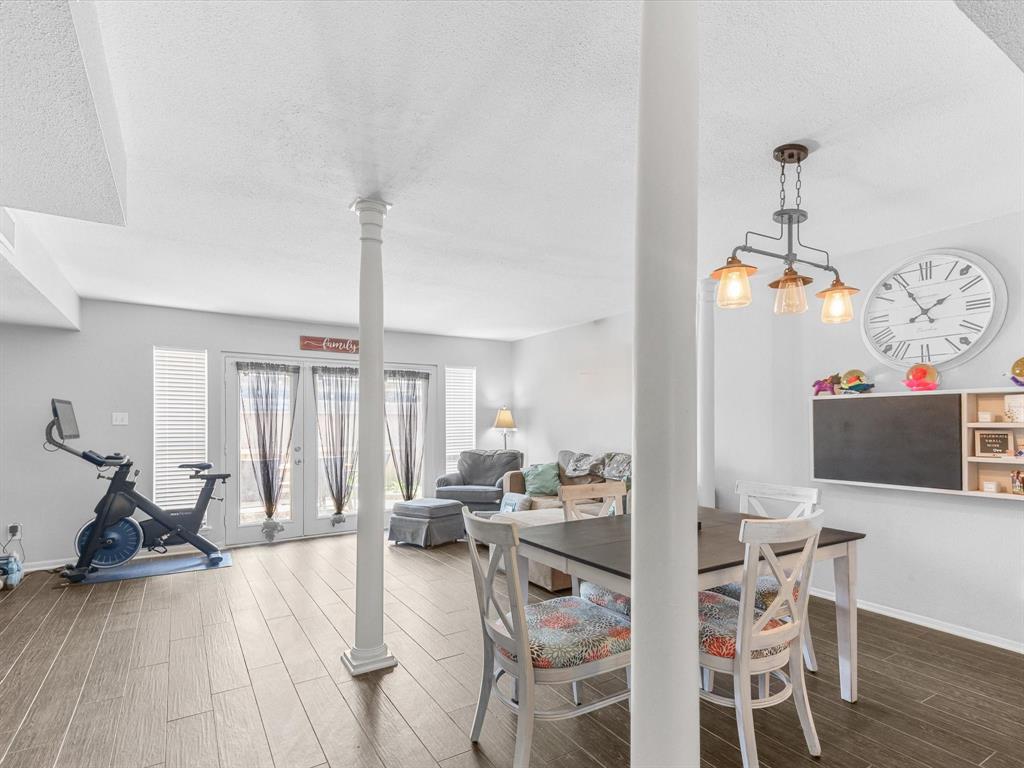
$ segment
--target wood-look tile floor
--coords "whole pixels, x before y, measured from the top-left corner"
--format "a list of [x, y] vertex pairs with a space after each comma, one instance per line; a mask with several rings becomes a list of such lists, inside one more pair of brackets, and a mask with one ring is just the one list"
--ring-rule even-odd
[[[324, 768], [503, 768], [511, 763], [515, 719], [496, 702], [491, 706], [479, 747], [468, 741], [481, 661], [475, 597], [464, 543], [428, 550], [386, 547], [386, 639], [401, 665], [392, 671], [352, 679], [339, 660], [354, 630], [355, 536], [339, 536], [235, 550], [235, 567], [86, 587], [64, 588], [54, 576], [33, 572], [17, 590], [0, 593], [0, 768]], [[809, 677], [811, 702], [824, 753], [818, 761], [807, 756], [795, 713], [788, 703], [755, 714], [761, 764], [767, 768], [820, 765], [847, 768], [1024, 768], [1024, 659], [1019, 655], [862, 611], [860, 619], [861, 699], [855, 706], [839, 700], [833, 606], [814, 600], [812, 615], [820, 672]], [[621, 768], [628, 765], [629, 719], [625, 704], [571, 720], [537, 725], [532, 764], [540, 768]], [[703, 768], [741, 766], [732, 711], [702, 706], [701, 752]], [[622, 684], [622, 679], [597, 679], [584, 695]]]

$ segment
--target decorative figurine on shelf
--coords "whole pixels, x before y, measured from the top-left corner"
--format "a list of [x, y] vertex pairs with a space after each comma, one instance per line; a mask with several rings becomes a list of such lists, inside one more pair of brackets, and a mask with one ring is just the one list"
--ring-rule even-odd
[[913, 391], [931, 391], [937, 388], [939, 381], [939, 375], [935, 367], [929, 364], [921, 363], [912, 366], [908, 369], [903, 383], [909, 389]]
[[820, 394], [832, 395], [836, 395], [841, 381], [841, 377], [838, 372], [834, 374], [815, 381], [812, 386], [813, 388], [813, 395], [816, 396]]
[[851, 369], [843, 374], [840, 381], [840, 392], [843, 394], [860, 394], [868, 392], [875, 386], [869, 381], [867, 375], [862, 371], [858, 369]]
[[1016, 495], [1024, 495], [1024, 472], [1017, 470], [1011, 473], [1011, 482], [1010, 493]]
[[1024, 357], [1021, 357], [1014, 362], [1011, 368], [1010, 375], [1011, 380], [1016, 386], [1024, 387]]

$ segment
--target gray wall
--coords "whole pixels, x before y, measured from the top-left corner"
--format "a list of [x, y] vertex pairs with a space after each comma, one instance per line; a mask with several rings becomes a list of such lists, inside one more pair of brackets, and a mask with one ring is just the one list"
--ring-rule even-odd
[[[43, 430], [49, 418], [49, 398], [64, 397], [74, 401], [83, 437], [79, 447], [128, 453], [143, 471], [139, 488], [149, 496], [152, 488], [152, 349], [153, 345], [209, 350], [209, 457], [219, 466], [224, 466], [223, 446], [224, 352], [314, 357], [318, 355], [298, 352], [299, 335], [358, 337], [355, 329], [106, 302], [84, 301], [81, 332], [0, 324], [0, 503], [0, 525], [20, 521], [25, 527], [25, 545], [29, 562], [46, 562], [71, 557], [73, 533], [86, 521], [103, 489], [88, 465], [65, 454], [52, 455], [42, 450]], [[508, 343], [404, 333], [385, 334], [385, 357], [388, 362], [437, 366], [440, 374], [433, 382], [443, 405], [443, 366], [473, 366], [477, 367], [478, 443], [481, 447], [501, 447], [500, 433], [490, 429], [497, 408], [512, 401], [512, 346]], [[428, 492], [436, 473], [443, 472], [443, 420], [439, 420], [435, 467], [425, 467], [424, 480]], [[223, 518], [220, 504], [209, 514], [214, 540], [223, 541]], [[129, 427], [111, 427], [112, 411], [128, 411]]]

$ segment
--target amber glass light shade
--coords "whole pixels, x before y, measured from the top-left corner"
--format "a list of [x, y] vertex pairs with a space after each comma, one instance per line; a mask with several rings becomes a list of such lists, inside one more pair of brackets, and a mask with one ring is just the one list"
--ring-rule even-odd
[[751, 304], [751, 291], [748, 276], [757, 272], [756, 268], [743, 263], [735, 256], [730, 256], [725, 265], [711, 273], [711, 277], [719, 282], [716, 294], [716, 304], [722, 308], [739, 308]]
[[789, 314], [800, 314], [806, 311], [808, 307], [806, 297], [805, 286], [813, 281], [807, 277], [800, 275], [789, 265], [780, 278], [770, 283], [769, 286], [777, 290], [774, 306], [774, 313], [778, 315]]
[[833, 281], [830, 287], [821, 291], [815, 295], [822, 300], [821, 321], [827, 324], [837, 324], [851, 321], [854, 317], [852, 301], [852, 295], [860, 291], [855, 288], [847, 286], [837, 277]]

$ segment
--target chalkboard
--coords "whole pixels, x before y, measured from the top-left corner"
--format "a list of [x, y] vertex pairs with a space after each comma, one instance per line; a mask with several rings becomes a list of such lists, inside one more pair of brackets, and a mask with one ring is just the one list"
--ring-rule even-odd
[[813, 402], [813, 471], [816, 479], [906, 486], [937, 489], [962, 490], [962, 463], [961, 401], [960, 394], [861, 397], [854, 395], [823, 397]]

